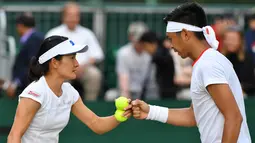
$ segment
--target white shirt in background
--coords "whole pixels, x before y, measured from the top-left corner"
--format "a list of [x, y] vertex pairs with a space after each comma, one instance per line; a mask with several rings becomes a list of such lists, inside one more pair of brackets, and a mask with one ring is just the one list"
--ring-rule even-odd
[[140, 54], [137, 53], [131, 43], [130, 43], [121, 47], [117, 53], [116, 66], [116, 72], [119, 74], [127, 74], [129, 78], [129, 90], [132, 92], [140, 93], [142, 90], [142, 86], [146, 76], [149, 66], [151, 59], [150, 55], [145, 52], [143, 52]]
[[240, 83], [238, 78], [234, 70], [232, 65], [228, 59], [216, 50], [210, 48], [206, 50], [196, 62], [193, 67], [191, 85], [191, 94], [192, 102], [194, 110], [195, 117], [200, 134], [200, 136], [202, 143], [221, 143], [223, 135], [224, 119], [223, 115], [218, 108], [215, 103], [211, 96], [208, 92], [206, 88], [208, 85], [215, 84], [228, 84], [231, 90], [236, 101], [243, 118], [243, 123], [242, 121], [239, 137], [237, 143], [251, 143], [251, 139], [247, 123], [244, 102], [243, 95]]
[[183, 69], [188, 68], [192, 68], [192, 60], [189, 58], [182, 59], [178, 54], [177, 52], [174, 52], [174, 50], [170, 50], [170, 54], [172, 55], [174, 63], [175, 71], [175, 76], [186, 76], [183, 70]]
[[31, 83], [20, 95], [19, 98], [29, 98], [41, 104], [40, 110], [38, 110], [29, 126], [22, 138], [22, 143], [58, 143], [59, 139], [59, 134], [64, 128], [68, 123], [72, 106], [80, 97], [77, 91], [68, 83], [64, 83], [62, 86], [62, 94], [60, 97], [56, 96], [53, 92], [49, 87], [44, 77], [42, 77], [36, 82]]
[[90, 58], [94, 58], [98, 61], [100, 61], [104, 59], [104, 55], [101, 47], [95, 35], [91, 30], [80, 25], [77, 25], [76, 29], [73, 31], [69, 30], [67, 26], [64, 24], [54, 28], [49, 31], [48, 32], [45, 37], [47, 38], [54, 35], [64, 36], [69, 38], [74, 41], [74, 43], [80, 44], [84, 44], [89, 46], [89, 48], [87, 52], [83, 53], [77, 53], [77, 55], [76, 57], [79, 64], [86, 64], [88, 63]]

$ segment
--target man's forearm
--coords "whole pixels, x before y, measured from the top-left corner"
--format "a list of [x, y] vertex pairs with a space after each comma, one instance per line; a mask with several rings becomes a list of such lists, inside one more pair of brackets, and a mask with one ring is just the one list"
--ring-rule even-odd
[[191, 106], [190, 108], [173, 109], [169, 109], [168, 117], [167, 122], [169, 124], [171, 124], [177, 126], [182, 126], [189, 127], [196, 126], [196, 123], [193, 110]]
[[222, 143], [237, 143], [237, 142], [239, 135], [242, 122], [242, 118], [240, 118], [236, 117], [238, 118], [225, 119], [224, 128], [223, 132]]

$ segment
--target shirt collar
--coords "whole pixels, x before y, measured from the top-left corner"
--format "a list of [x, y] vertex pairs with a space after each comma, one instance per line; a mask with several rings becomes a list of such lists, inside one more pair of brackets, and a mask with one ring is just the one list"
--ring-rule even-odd
[[63, 27], [69, 32], [76, 32], [78, 29], [80, 25], [78, 24], [75, 28], [74, 30], [70, 30], [67, 26], [66, 24], [62, 24]]
[[22, 44], [25, 43], [35, 30], [36, 29], [30, 29], [26, 32], [25, 33], [21, 38], [20, 41]]

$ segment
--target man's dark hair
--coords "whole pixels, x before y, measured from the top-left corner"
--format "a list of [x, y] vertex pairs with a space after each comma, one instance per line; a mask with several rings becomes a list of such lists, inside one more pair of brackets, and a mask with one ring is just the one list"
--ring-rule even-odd
[[139, 42], [144, 42], [153, 43], [157, 43], [159, 39], [158, 38], [157, 34], [155, 32], [149, 31], [147, 32], [145, 32], [140, 38]]
[[[206, 15], [203, 9], [198, 3], [194, 2], [188, 2], [186, 3], [181, 5], [176, 8], [171, 12], [164, 18], [164, 22], [167, 24], [168, 21], [173, 21], [188, 24], [196, 26], [201, 28], [207, 25], [207, 20]], [[203, 33], [201, 32], [194, 32], [197, 38], [201, 40], [203, 40], [205, 39]]]
[[35, 20], [31, 13], [25, 12], [27, 13], [23, 13], [16, 18], [16, 24], [21, 24], [25, 26], [25, 27], [29, 27], [30, 28], [35, 27]]

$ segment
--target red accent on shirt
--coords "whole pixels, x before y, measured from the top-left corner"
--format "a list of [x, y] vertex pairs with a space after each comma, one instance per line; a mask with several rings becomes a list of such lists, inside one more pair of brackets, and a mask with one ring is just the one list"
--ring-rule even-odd
[[35, 93], [36, 92], [30, 91], [29, 90], [28, 94], [38, 97], [40, 95]]
[[199, 56], [193, 63], [192, 66], [194, 66], [197, 61], [198, 61], [205, 51], [209, 49], [210, 48], [206, 48]]

